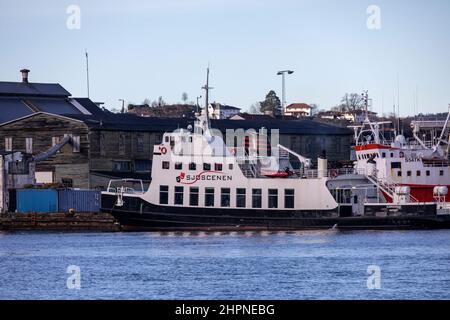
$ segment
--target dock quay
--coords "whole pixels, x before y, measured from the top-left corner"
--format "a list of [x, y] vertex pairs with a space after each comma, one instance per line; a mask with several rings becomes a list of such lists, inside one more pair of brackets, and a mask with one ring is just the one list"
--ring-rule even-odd
[[0, 231], [77, 231], [89, 231], [112, 232], [121, 230], [119, 225], [112, 216], [106, 213], [76, 213], [72, 215], [65, 213], [8, 213], [0, 216]]

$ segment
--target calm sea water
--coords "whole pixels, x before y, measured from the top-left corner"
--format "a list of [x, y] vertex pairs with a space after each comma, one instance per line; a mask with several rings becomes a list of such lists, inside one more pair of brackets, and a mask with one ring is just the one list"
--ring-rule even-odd
[[[450, 299], [450, 231], [435, 231], [381, 232], [377, 231], [345, 232], [323, 231], [323, 232], [216, 234], [102, 233], [0, 233], [0, 299]], [[380, 289], [370, 290], [367, 285], [369, 265], [377, 265], [381, 271]], [[69, 264], [80, 267], [80, 289], [68, 289], [67, 282]]]

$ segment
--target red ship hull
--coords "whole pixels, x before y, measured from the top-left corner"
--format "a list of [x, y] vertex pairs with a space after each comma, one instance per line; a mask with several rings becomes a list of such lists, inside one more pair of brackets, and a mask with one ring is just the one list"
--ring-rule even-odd
[[[431, 185], [420, 185], [406, 184], [402, 184], [402, 186], [406, 186], [410, 187], [410, 192], [411, 196], [418, 200], [420, 202], [433, 202], [435, 201], [434, 197], [433, 192], [435, 186]], [[383, 193], [383, 194], [388, 201], [389, 201], [393, 200], [388, 195]], [[450, 189], [450, 185], [446, 186]]]

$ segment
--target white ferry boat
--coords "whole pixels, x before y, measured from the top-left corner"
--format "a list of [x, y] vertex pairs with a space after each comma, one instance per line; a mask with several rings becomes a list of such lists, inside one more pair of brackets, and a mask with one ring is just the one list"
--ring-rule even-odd
[[[210, 132], [208, 114], [203, 110], [192, 127], [164, 134], [162, 144], [153, 146], [152, 179], [147, 190], [143, 190], [142, 182], [129, 180], [111, 181], [106, 192], [102, 192], [102, 210], [112, 214], [120, 223], [124, 230], [191, 231], [295, 230], [325, 228], [368, 228], [372, 229], [445, 228], [450, 227], [450, 215], [437, 214], [437, 203], [418, 201], [409, 195], [408, 188], [383, 184], [358, 163], [356, 170], [328, 170], [327, 160], [325, 156], [318, 158], [316, 168], [312, 168], [312, 161], [281, 145], [271, 146], [271, 155], [261, 155], [256, 152], [249, 152], [246, 145], [236, 148], [227, 146], [222, 138]], [[300, 169], [294, 170], [288, 161], [295, 157], [301, 164]], [[358, 156], [375, 150], [361, 146]], [[130, 182], [141, 187], [130, 187]], [[374, 159], [384, 159], [381, 154]], [[391, 152], [380, 148], [380, 152]]]

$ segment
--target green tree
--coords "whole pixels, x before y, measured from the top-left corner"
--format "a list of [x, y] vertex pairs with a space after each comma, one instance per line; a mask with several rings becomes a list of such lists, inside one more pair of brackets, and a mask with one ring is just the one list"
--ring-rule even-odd
[[260, 105], [260, 111], [263, 113], [272, 113], [275, 115], [280, 115], [282, 110], [281, 102], [279, 98], [276, 94], [275, 91], [271, 90], [266, 96], [265, 100], [259, 103]]

